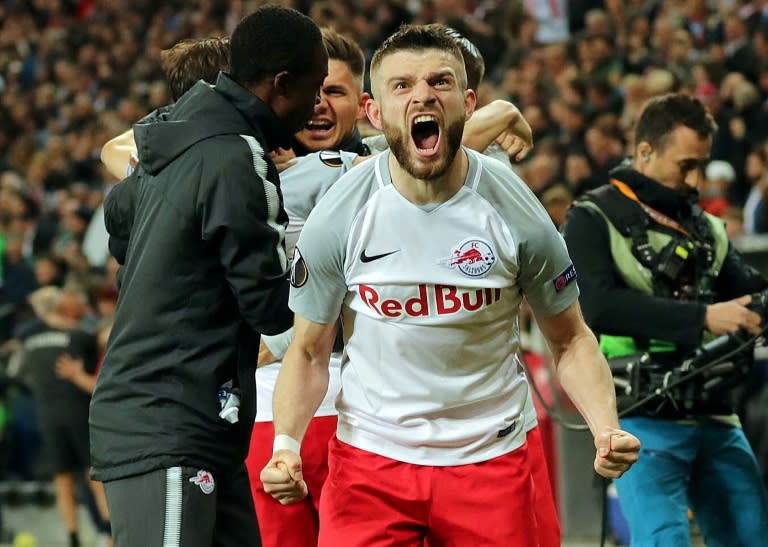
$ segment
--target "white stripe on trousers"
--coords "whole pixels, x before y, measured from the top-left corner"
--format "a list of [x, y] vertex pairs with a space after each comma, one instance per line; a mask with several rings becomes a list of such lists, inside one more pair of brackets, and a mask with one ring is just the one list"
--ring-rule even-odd
[[164, 524], [163, 543], [163, 547], [180, 547], [180, 542], [182, 518], [182, 467], [170, 467], [166, 471], [165, 519]]

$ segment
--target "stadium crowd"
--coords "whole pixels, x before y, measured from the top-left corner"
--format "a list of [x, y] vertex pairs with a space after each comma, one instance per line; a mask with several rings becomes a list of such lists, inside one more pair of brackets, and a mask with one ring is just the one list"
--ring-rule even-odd
[[[78, 393], [93, 390], [87, 379], [95, 374], [117, 300], [116, 263], [109, 255], [101, 205], [116, 180], [99, 160], [101, 147], [148, 113], [172, 101], [161, 66], [161, 53], [182, 39], [229, 35], [243, 17], [264, 2], [241, 0], [154, 1], [150, 0], [0, 0], [0, 343], [3, 349], [2, 393], [12, 392], [17, 379], [31, 388], [44, 421], [63, 404], [79, 404]], [[535, 149], [516, 169], [545, 206], [555, 224], [560, 227], [573, 198], [608, 181], [608, 171], [629, 155], [633, 146], [631, 130], [646, 99], [674, 91], [690, 92], [707, 105], [718, 125], [700, 194], [702, 208], [725, 219], [730, 237], [768, 231], [768, 0], [353, 0], [337, 1], [288, 0], [281, 2], [307, 14], [320, 26], [331, 27], [354, 38], [368, 57], [402, 23], [445, 22], [478, 46], [486, 62], [486, 77], [478, 92], [478, 107], [499, 98], [514, 102], [533, 128]], [[56, 466], [40, 457], [39, 441], [22, 406], [26, 394], [3, 400], [4, 476], [32, 479], [48, 476]], [[79, 333], [42, 356], [49, 373], [36, 375], [21, 347], [40, 332], [40, 322], [53, 330]], [[768, 463], [768, 431], [751, 431], [762, 464]], [[65, 384], [76, 388], [64, 399], [50, 399]], [[374, 129], [363, 123], [361, 133], [370, 134]], [[88, 415], [72, 413], [73, 420]]]

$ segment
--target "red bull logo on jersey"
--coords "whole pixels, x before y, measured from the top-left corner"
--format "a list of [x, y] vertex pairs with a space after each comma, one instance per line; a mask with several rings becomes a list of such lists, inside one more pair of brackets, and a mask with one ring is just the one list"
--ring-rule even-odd
[[199, 486], [201, 490], [204, 494], [209, 494], [213, 493], [215, 486], [215, 482], [213, 476], [210, 472], [203, 470], [198, 470], [196, 476], [189, 479], [189, 483], [190, 482]]
[[363, 303], [379, 315], [388, 318], [437, 316], [452, 315], [463, 311], [474, 312], [492, 305], [501, 300], [501, 288], [486, 288], [463, 290], [455, 286], [447, 285], [436, 285], [418, 284], [418, 294], [406, 299], [384, 298], [376, 288], [362, 283], [358, 287], [358, 293]]
[[455, 268], [470, 277], [483, 277], [488, 274], [496, 260], [495, 254], [490, 244], [483, 240], [476, 238], [464, 240], [453, 251], [451, 257], [441, 260], [439, 263], [450, 268]]

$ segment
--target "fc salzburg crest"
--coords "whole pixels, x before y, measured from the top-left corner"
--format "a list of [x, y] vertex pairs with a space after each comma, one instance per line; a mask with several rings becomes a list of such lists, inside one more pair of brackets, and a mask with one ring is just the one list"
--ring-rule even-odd
[[193, 483], [199, 486], [201, 490], [204, 494], [209, 494], [213, 493], [215, 486], [215, 482], [213, 476], [210, 472], [203, 470], [198, 470], [197, 475], [189, 479], [189, 482]]
[[495, 253], [489, 243], [479, 238], [473, 238], [463, 241], [453, 250], [451, 258], [442, 259], [441, 264], [451, 268], [456, 268], [464, 274], [470, 277], [484, 277], [489, 272], [496, 261]]

